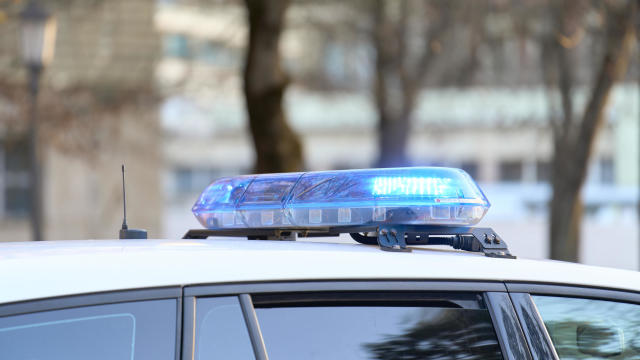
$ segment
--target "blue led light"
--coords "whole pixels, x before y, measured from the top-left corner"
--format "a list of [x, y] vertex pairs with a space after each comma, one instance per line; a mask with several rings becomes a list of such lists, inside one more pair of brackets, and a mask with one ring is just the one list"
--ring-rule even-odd
[[418, 167], [406, 168], [355, 170], [257, 175], [252, 175], [221, 179], [213, 182], [202, 194], [192, 209], [194, 214], [205, 227], [213, 229], [224, 228], [278, 227], [309, 227], [344, 226], [385, 223], [456, 225], [473, 225], [483, 217], [490, 205], [483, 193], [467, 173], [459, 169]]
[[372, 191], [373, 195], [386, 196], [400, 196], [404, 195], [413, 196], [456, 196], [456, 189], [450, 185], [451, 178], [421, 177], [375, 177], [373, 180], [373, 187]]

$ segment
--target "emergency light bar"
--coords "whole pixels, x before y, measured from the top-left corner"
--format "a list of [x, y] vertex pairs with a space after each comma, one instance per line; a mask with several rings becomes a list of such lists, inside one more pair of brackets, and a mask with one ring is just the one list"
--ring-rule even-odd
[[398, 168], [253, 175], [224, 178], [215, 181], [206, 188], [192, 208], [193, 214], [206, 229], [295, 228], [314, 228], [389, 224], [467, 226], [473, 225], [480, 221], [491, 205], [478, 186], [466, 172], [460, 169], [433, 167], [415, 167], [411, 168]]

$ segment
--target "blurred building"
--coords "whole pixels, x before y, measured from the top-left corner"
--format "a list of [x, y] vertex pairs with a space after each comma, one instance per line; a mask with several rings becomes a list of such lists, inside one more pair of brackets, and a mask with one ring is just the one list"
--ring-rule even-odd
[[[120, 163], [127, 163], [130, 225], [149, 229], [151, 236], [179, 237], [187, 228], [199, 226], [189, 210], [201, 190], [215, 177], [250, 172], [255, 159], [246, 119], [241, 77], [247, 38], [246, 15], [242, 2], [235, 0], [114, 0], [47, 3], [59, 19], [55, 61], [45, 73], [40, 106], [45, 154], [45, 238], [114, 238], [121, 221]], [[550, 116], [549, 93], [541, 82], [541, 46], [523, 34], [517, 21], [537, 18], [506, 2], [489, 1], [489, 14], [474, 2], [445, 36], [427, 45], [419, 32], [410, 41], [416, 48], [428, 46], [439, 54], [418, 97], [407, 152], [414, 165], [461, 166], [479, 180], [494, 205], [487, 218], [506, 237], [520, 239], [510, 246], [533, 258], [546, 256], [545, 244], [533, 241], [546, 238], [546, 204], [551, 193], [548, 183], [552, 143], [547, 123]], [[371, 167], [377, 156], [377, 113], [371, 94], [375, 71], [375, 54], [371, 40], [372, 23], [367, 2], [292, 2], [281, 42], [283, 64], [292, 80], [284, 101], [289, 121], [303, 139], [306, 167], [311, 170]], [[631, 66], [627, 80], [614, 87], [606, 114], [606, 123], [597, 140], [584, 193], [587, 217], [583, 258], [593, 263], [600, 261], [594, 254], [606, 253], [597, 240], [609, 235], [633, 242], [637, 235], [639, 89], [628, 80], [637, 79], [638, 69]], [[25, 73], [18, 57], [18, 2], [12, 3], [8, 18], [0, 17], [0, 240], [28, 240], [28, 161], [25, 138]], [[586, 99], [600, 44], [587, 36], [576, 47], [580, 60], [575, 67], [575, 108], [580, 110]], [[634, 267], [633, 260], [617, 258], [614, 266]], [[411, 30], [426, 21], [418, 13]], [[638, 63], [637, 48], [630, 63]], [[530, 28], [545, 28], [542, 22]], [[486, 38], [477, 42], [478, 32]], [[599, 22], [597, 15], [588, 21]]]
[[[524, 249], [528, 257], [546, 257], [546, 244], [539, 241], [546, 238], [546, 204], [550, 197], [549, 175], [552, 146], [548, 120], [550, 116], [549, 94], [541, 82], [542, 75], [537, 65], [541, 49], [530, 43], [522, 44], [519, 39], [507, 39], [500, 43], [495, 41], [477, 49], [479, 55], [473, 79], [463, 85], [445, 62], [467, 55], [446, 56], [434, 66], [435, 74], [421, 93], [414, 113], [408, 153], [414, 165], [438, 165], [462, 167], [482, 183], [494, 206], [485, 222], [504, 229], [505, 236], [521, 239], [511, 246]], [[199, 226], [188, 210], [204, 187], [213, 179], [220, 176], [250, 172], [254, 158], [241, 89], [241, 76], [247, 31], [242, 7], [232, 1], [166, 1], [159, 3], [154, 22], [163, 39], [163, 55], [157, 69], [158, 82], [166, 97], [161, 112], [164, 133], [165, 183], [167, 201], [166, 236], [180, 236], [186, 228]], [[352, 7], [339, 2], [327, 2], [320, 4], [294, 3], [287, 15], [287, 26], [282, 36], [283, 62], [294, 80], [286, 95], [286, 109], [290, 123], [303, 139], [306, 167], [311, 170], [371, 167], [377, 158], [377, 114], [370, 91], [374, 73], [370, 40], [351, 29], [368, 27], [363, 15], [354, 14]], [[606, 124], [597, 139], [583, 196], [586, 206], [586, 242], [594, 243], [605, 234], [627, 235], [632, 249], [637, 236], [636, 211], [638, 195], [638, 89], [635, 84], [621, 83], [614, 88], [606, 114]], [[576, 110], [585, 104], [593, 63], [594, 45], [586, 40], [580, 49], [587, 64], [575, 70], [578, 81], [574, 94]], [[588, 245], [581, 256], [590, 263], [635, 268], [636, 252], [630, 251], [629, 258], [605, 260], [593, 255], [607, 253], [594, 245]], [[487, 23], [487, 32], [495, 32], [508, 16], [496, 12]], [[465, 44], [464, 39], [456, 38], [455, 43]]]
[[[129, 224], [149, 229], [151, 236], [160, 236], [163, 198], [159, 176], [162, 167], [160, 130], [156, 110], [157, 101], [154, 91], [154, 68], [159, 46], [159, 39], [153, 25], [155, 0], [112, 0], [106, 1], [43, 2], [56, 17], [58, 26], [55, 59], [44, 73], [39, 107], [44, 158], [44, 239], [115, 238], [120, 227], [122, 212], [120, 163], [128, 166], [127, 176]], [[25, 72], [19, 57], [18, 41], [19, 31], [18, 12], [25, 2], [15, 2], [7, 17], [0, 21], [0, 241], [29, 240], [28, 213], [28, 159], [24, 134], [26, 129]]]

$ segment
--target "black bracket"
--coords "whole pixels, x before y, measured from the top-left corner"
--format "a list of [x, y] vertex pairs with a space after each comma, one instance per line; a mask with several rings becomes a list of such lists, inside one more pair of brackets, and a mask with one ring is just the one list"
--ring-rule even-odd
[[326, 228], [320, 229], [286, 228], [241, 228], [235, 229], [232, 228], [228, 229], [192, 229], [187, 231], [182, 239], [206, 239], [210, 237], [246, 237], [250, 240], [295, 240], [299, 237], [330, 236], [338, 236], [340, 233], [334, 233], [328, 234]]
[[294, 240], [299, 237], [318, 237], [337, 236], [342, 233], [349, 233], [353, 239], [362, 244], [378, 245], [382, 251], [411, 252], [410, 245], [445, 245], [461, 250], [473, 252], [480, 252], [489, 257], [508, 258], [515, 258], [509, 251], [508, 246], [500, 236], [490, 228], [461, 227], [421, 225], [385, 224], [383, 225], [369, 225], [319, 228], [249, 228], [227, 229], [198, 229], [190, 230], [184, 235], [183, 239], [205, 239], [212, 236], [221, 237], [246, 237], [250, 240]]
[[147, 232], [146, 230], [138, 229], [120, 229], [119, 234], [119, 239], [147, 239]]
[[411, 249], [407, 247], [407, 244], [405, 238], [405, 230], [404, 226], [381, 226], [377, 232], [377, 241], [379, 246], [381, 250], [387, 251], [400, 252], [411, 252]]
[[407, 245], [446, 245], [461, 250], [484, 253], [487, 257], [515, 258], [509, 251], [506, 243], [497, 233], [490, 228], [457, 227], [414, 225], [392, 225], [378, 228], [377, 237], [364, 235], [357, 233], [351, 233], [352, 238], [360, 243], [373, 245], [378, 244], [383, 250], [392, 251], [406, 251]]

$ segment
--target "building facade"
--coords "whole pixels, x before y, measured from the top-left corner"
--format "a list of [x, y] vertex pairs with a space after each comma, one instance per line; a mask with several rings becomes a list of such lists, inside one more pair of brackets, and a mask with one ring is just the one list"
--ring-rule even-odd
[[[541, 83], [540, 46], [532, 41], [521, 41], [510, 28], [511, 15], [497, 10], [489, 18], [486, 31], [496, 38], [477, 49], [478, 61], [475, 76], [464, 86], [446, 83], [458, 74], [445, 62], [467, 58], [465, 51], [469, 29], [466, 22], [445, 42], [438, 43], [444, 50], [457, 44], [462, 47], [441, 58], [434, 68], [434, 75], [420, 93], [412, 117], [412, 128], [406, 151], [413, 164], [419, 166], [453, 166], [463, 168], [479, 181], [494, 206], [483, 224], [497, 227], [510, 241], [510, 245], [529, 257], [543, 258], [547, 256], [547, 203], [550, 197], [549, 174], [553, 152], [549, 121], [551, 114], [548, 89]], [[163, 39], [163, 53], [156, 73], [166, 97], [160, 110], [164, 134], [166, 214], [165, 233], [168, 237], [181, 236], [186, 228], [200, 227], [188, 209], [208, 183], [217, 177], [251, 172], [254, 156], [244, 105], [241, 77], [247, 30], [241, 3], [230, 1], [211, 2], [177, 0], [160, 2], [154, 22]], [[374, 74], [375, 55], [368, 38], [352, 31], [370, 30], [370, 23], [345, 2], [293, 3], [287, 14], [287, 22], [281, 40], [282, 60], [293, 82], [286, 92], [285, 107], [289, 122], [301, 137], [307, 170], [321, 170], [372, 167], [377, 159], [377, 113], [371, 91]], [[588, 263], [637, 269], [638, 251], [607, 257], [609, 251], [599, 241], [603, 236], [616, 237], [631, 249], [637, 248], [638, 150], [638, 88], [633, 82], [638, 70], [630, 68], [627, 80], [614, 87], [606, 112], [606, 121], [597, 138], [583, 195], [585, 203], [584, 244], [580, 258]], [[574, 93], [575, 109], [582, 109], [589, 90], [588, 80], [595, 64], [596, 43], [587, 38], [579, 46], [580, 64]], [[630, 63], [638, 56], [636, 50]]]
[[[130, 225], [149, 229], [151, 235], [159, 236], [162, 222], [162, 188], [159, 174], [162, 167], [160, 130], [156, 110], [157, 99], [154, 89], [155, 60], [159, 49], [159, 39], [153, 27], [154, 0], [98, 0], [67, 2], [43, 2], [57, 19], [57, 37], [54, 60], [43, 74], [39, 104], [39, 120], [42, 131], [40, 142], [43, 155], [44, 239], [115, 238], [122, 219], [122, 195], [120, 165], [124, 163], [128, 166], [127, 178]], [[19, 29], [18, 12], [25, 2], [16, 2], [0, 26], [0, 141], [3, 145], [0, 152], [0, 241], [30, 240], [31, 236], [28, 224], [28, 159], [24, 134], [26, 130], [25, 71], [19, 57]]]

